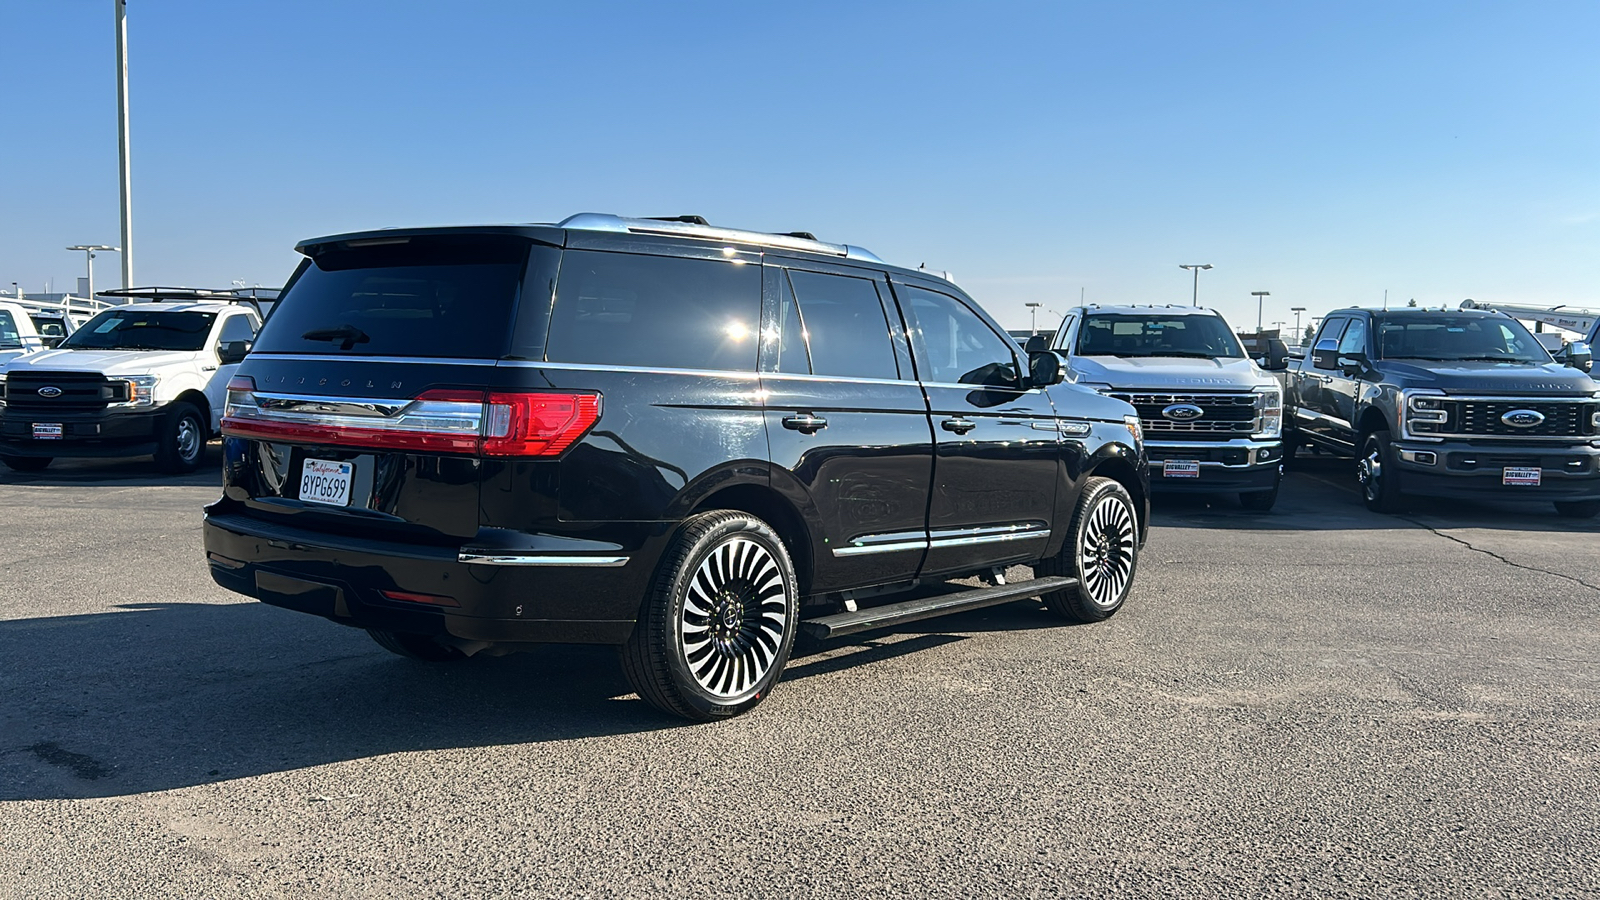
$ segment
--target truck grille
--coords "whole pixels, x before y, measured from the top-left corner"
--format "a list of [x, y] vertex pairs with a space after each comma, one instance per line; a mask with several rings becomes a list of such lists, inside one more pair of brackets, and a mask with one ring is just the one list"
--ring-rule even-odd
[[[63, 412], [81, 412], [103, 410], [109, 402], [127, 399], [127, 382], [109, 380], [101, 373], [29, 371], [14, 371], [8, 374], [5, 386], [5, 396], [7, 407], [12, 410], [30, 413]], [[58, 390], [60, 394], [50, 394], [50, 387]]]
[[[1128, 402], [1136, 408], [1146, 437], [1152, 440], [1218, 441], [1251, 436], [1257, 429], [1256, 395], [1252, 393], [1189, 393], [1111, 392], [1111, 396]], [[1202, 416], [1181, 422], [1167, 417], [1162, 412], [1175, 405], [1193, 405], [1202, 409]]]
[[[1592, 419], [1599, 404], [1592, 402], [1557, 402], [1520, 399], [1472, 399], [1447, 399], [1441, 404], [1447, 415], [1447, 420], [1437, 432], [1418, 432], [1428, 434], [1507, 437], [1580, 438], [1595, 435]], [[1543, 421], [1534, 426], [1518, 427], [1505, 423], [1502, 417], [1515, 410], [1531, 410], [1543, 416]]]

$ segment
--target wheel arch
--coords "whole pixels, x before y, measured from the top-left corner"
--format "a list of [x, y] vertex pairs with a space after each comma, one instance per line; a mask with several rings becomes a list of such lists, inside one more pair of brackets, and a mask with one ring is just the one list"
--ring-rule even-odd
[[1356, 442], [1355, 450], [1359, 453], [1361, 444], [1365, 436], [1379, 430], [1389, 431], [1389, 418], [1376, 407], [1368, 405], [1361, 413], [1356, 422]]
[[1120, 454], [1101, 458], [1085, 473], [1091, 477], [1106, 477], [1118, 482], [1129, 494], [1133, 500], [1138, 521], [1139, 542], [1142, 547], [1148, 530], [1149, 508], [1149, 498], [1145, 479], [1140, 477], [1139, 470], [1132, 461]]
[[701, 498], [689, 515], [715, 510], [732, 510], [747, 513], [763, 520], [775, 530], [783, 541], [793, 563], [801, 597], [809, 593], [812, 579], [813, 552], [811, 532], [802, 515], [788, 499], [769, 486], [751, 483], [739, 483], [720, 488]]

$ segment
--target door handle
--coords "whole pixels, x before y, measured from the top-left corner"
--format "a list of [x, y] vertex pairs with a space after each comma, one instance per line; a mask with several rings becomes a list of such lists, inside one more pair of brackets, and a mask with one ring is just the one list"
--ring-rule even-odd
[[790, 415], [781, 420], [785, 428], [798, 431], [805, 434], [813, 434], [828, 426], [825, 418], [809, 414]]
[[966, 434], [976, 428], [976, 423], [961, 417], [956, 417], [942, 420], [941, 427], [945, 430], [960, 435]]

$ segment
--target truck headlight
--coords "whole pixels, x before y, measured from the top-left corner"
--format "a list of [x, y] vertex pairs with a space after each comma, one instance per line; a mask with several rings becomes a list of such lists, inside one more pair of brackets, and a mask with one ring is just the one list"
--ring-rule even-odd
[[139, 375], [121, 379], [126, 385], [126, 399], [110, 405], [116, 406], [147, 407], [154, 404], [154, 389], [160, 379], [157, 375]]
[[6, 377], [4, 373], [0, 371], [0, 408], [5, 407]]
[[1254, 436], [1258, 438], [1273, 439], [1281, 437], [1282, 427], [1282, 393], [1280, 388], [1276, 386], [1254, 388], [1256, 413]]
[[1443, 431], [1449, 416], [1446, 397], [1442, 391], [1430, 389], [1415, 389], [1401, 392], [1399, 408], [1401, 434], [1407, 437], [1423, 437]]

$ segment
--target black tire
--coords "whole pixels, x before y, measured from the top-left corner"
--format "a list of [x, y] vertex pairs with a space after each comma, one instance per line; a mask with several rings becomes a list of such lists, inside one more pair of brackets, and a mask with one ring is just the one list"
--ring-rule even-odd
[[376, 643], [393, 653], [411, 659], [430, 662], [450, 662], [463, 660], [468, 657], [458, 649], [441, 643], [428, 636], [371, 629], [366, 630]]
[[1374, 512], [1391, 513], [1401, 510], [1403, 501], [1399, 471], [1387, 430], [1378, 430], [1367, 435], [1362, 443], [1362, 449], [1356, 461], [1357, 479], [1366, 507]]
[[758, 517], [738, 511], [714, 511], [693, 516], [681, 525], [664, 555], [631, 637], [620, 651], [625, 675], [642, 699], [664, 712], [701, 722], [737, 716], [759, 704], [779, 681], [793, 646], [798, 625], [799, 601], [796, 576], [787, 549], [775, 531]]
[[1085, 482], [1072, 517], [1067, 539], [1058, 554], [1035, 567], [1039, 576], [1072, 575], [1080, 580], [1075, 586], [1040, 596], [1049, 609], [1071, 622], [1086, 623], [1101, 621], [1116, 613], [1122, 606], [1131, 590], [1137, 565], [1137, 510], [1130, 495], [1120, 483], [1105, 477], [1091, 477]]
[[1600, 515], [1600, 500], [1588, 500], [1584, 501], [1555, 501], [1554, 505], [1558, 515], [1568, 518], [1587, 519]]
[[1281, 478], [1279, 483], [1275, 484], [1270, 490], [1264, 491], [1243, 492], [1239, 496], [1242, 507], [1248, 511], [1259, 512], [1266, 512], [1271, 510], [1277, 500], [1281, 483]]
[[173, 404], [159, 427], [156, 461], [158, 468], [165, 473], [180, 474], [192, 472], [198, 469], [203, 458], [208, 437], [208, 427], [199, 410], [191, 403], [179, 402]]
[[0, 463], [4, 463], [9, 468], [18, 472], [40, 472], [47, 468], [54, 459], [49, 457], [30, 457], [0, 456]]

